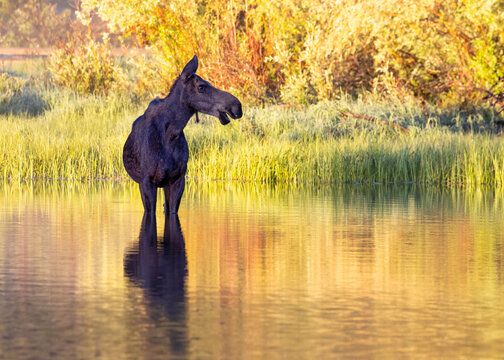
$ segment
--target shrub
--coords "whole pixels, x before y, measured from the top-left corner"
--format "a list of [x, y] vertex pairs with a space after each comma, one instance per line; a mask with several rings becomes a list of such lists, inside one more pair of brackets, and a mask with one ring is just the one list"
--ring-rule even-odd
[[127, 87], [127, 80], [125, 72], [117, 63], [112, 53], [106, 37], [103, 42], [94, 41], [89, 34], [84, 40], [80, 39], [75, 39], [68, 42], [54, 53], [50, 59], [49, 66], [49, 70], [56, 84], [60, 87], [71, 89], [81, 94], [89, 94], [87, 93], [106, 95], [111, 91], [120, 92], [124, 91]]
[[445, 104], [451, 102], [474, 101], [474, 86], [490, 86], [504, 71], [504, 39], [502, 30], [504, 3], [494, 0], [441, 1], [435, 0], [407, 1], [403, 0], [380, 1], [365, 0], [357, 2], [342, 1], [322, 2], [312, 10], [314, 22], [308, 34], [301, 60], [301, 64], [316, 81], [319, 97], [326, 97], [341, 88], [351, 90], [360, 87], [379, 93], [388, 93], [399, 90], [409, 92], [420, 98]]
[[[123, 33], [124, 37], [133, 38], [139, 46], [148, 48], [152, 57], [147, 64], [157, 71], [162, 71], [158, 76], [141, 79], [154, 87], [160, 86], [157, 91], [166, 91], [174, 78], [178, 75], [187, 61], [195, 54], [199, 56], [202, 64], [200, 73], [218, 87], [240, 93], [241, 97], [257, 101], [272, 97], [279, 98], [282, 85], [285, 81], [284, 65], [296, 62], [296, 55], [303, 43], [304, 23], [306, 6], [299, 0], [291, 0], [280, 2], [221, 0], [210, 2], [203, 0], [197, 0], [189, 2], [183, 0], [163, 1], [154, 0], [144, 1], [103, 1], [87, 0], [82, 2], [83, 12], [91, 13], [94, 9], [102, 19], [108, 22], [110, 31]], [[146, 62], [142, 60], [142, 68], [145, 69]]]

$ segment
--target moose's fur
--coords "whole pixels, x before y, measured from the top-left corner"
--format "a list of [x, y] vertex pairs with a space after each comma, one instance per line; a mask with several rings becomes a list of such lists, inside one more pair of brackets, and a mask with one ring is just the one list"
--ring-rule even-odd
[[230, 122], [228, 115], [235, 120], [243, 115], [240, 101], [232, 95], [216, 88], [196, 74], [199, 60], [195, 57], [187, 63], [181, 74], [173, 84], [167, 97], [163, 99], [156, 99], [151, 102], [144, 114], [135, 121], [123, 149], [123, 161], [126, 171], [139, 185], [145, 213], [155, 213], [157, 193], [157, 188], [163, 188], [165, 195], [165, 213], [177, 213], [185, 185], [185, 177], [189, 153], [188, 146], [183, 130], [191, 117], [199, 112], [218, 117], [221, 123], [225, 125]]

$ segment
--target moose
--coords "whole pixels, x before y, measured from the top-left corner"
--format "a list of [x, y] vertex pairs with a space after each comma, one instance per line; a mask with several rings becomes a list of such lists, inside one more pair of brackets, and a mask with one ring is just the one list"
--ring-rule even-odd
[[125, 169], [132, 179], [139, 184], [140, 191], [145, 213], [155, 213], [158, 188], [163, 188], [165, 196], [165, 214], [177, 214], [185, 185], [185, 177], [189, 155], [188, 145], [183, 131], [188, 122], [194, 114], [198, 120], [198, 112], [217, 117], [222, 125], [227, 125], [230, 121], [229, 117], [236, 119], [242, 117], [242, 106], [239, 100], [231, 94], [216, 88], [196, 74], [198, 66], [198, 59], [196, 55], [185, 66], [180, 76], [176, 79], [171, 87], [168, 95], [162, 99], [157, 98], [150, 103], [144, 114], [134, 121], [131, 132], [126, 140], [123, 150], [123, 161]]

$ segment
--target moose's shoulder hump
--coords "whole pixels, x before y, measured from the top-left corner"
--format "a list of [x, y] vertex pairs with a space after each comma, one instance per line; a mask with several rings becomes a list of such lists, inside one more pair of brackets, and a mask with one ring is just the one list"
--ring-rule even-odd
[[151, 119], [154, 113], [154, 109], [156, 108], [158, 104], [160, 104], [163, 100], [158, 97], [156, 98], [150, 102], [147, 108], [144, 113], [136, 119], [133, 123], [132, 128], [141, 123], [143, 119], [147, 120]]
[[132, 129], [134, 129], [136, 125], [138, 125], [141, 121], [144, 116], [145, 115], [142, 115], [136, 119], [133, 123], [132, 125]]
[[163, 99], [161, 99], [158, 97], [155, 98], [155, 99], [150, 102], [146, 110], [146, 112], [153, 108], [157, 105], [163, 101]]

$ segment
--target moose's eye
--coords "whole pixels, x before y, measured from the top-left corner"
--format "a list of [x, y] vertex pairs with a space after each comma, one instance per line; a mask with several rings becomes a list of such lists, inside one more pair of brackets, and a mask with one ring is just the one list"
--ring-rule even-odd
[[198, 85], [198, 91], [200, 92], [204, 92], [206, 88], [206, 85]]

